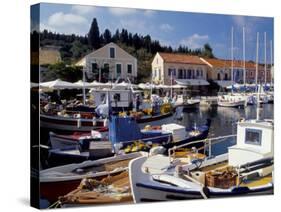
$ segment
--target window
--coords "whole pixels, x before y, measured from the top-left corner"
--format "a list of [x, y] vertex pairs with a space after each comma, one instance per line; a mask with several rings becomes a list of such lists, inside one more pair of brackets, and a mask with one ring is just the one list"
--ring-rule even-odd
[[178, 71], [178, 77], [179, 79], [183, 79], [183, 71], [184, 70], [180, 69]]
[[111, 47], [110, 50], [110, 58], [115, 58], [115, 48]]
[[128, 74], [132, 74], [132, 64], [127, 64], [127, 72]]
[[95, 73], [98, 69], [97, 63], [92, 63], [92, 72]]
[[228, 78], [227, 72], [226, 74], [225, 72], [224, 79], [225, 80], [229, 79]]
[[188, 70], [184, 69], [184, 74], [183, 78], [186, 79], [187, 79], [187, 71]]
[[262, 132], [261, 130], [253, 129], [246, 129], [245, 136], [245, 142], [246, 144], [261, 145], [261, 140]]
[[168, 76], [171, 76], [173, 73], [173, 76], [176, 76], [176, 70], [172, 68], [169, 68], [168, 71]]
[[115, 93], [113, 96], [114, 103], [115, 102], [119, 102], [121, 100], [121, 96], [120, 93]]
[[93, 78], [97, 80], [99, 80], [99, 72], [97, 63], [92, 63], [92, 68]]
[[104, 63], [104, 69], [105, 71], [109, 71], [109, 64], [108, 63]]
[[196, 76], [199, 77], [199, 70], [196, 70]]
[[188, 71], [187, 78], [190, 79], [191, 79], [192, 73], [191, 69], [188, 69]]
[[118, 78], [121, 74], [122, 72], [122, 69], [121, 64], [116, 64], [116, 73]]

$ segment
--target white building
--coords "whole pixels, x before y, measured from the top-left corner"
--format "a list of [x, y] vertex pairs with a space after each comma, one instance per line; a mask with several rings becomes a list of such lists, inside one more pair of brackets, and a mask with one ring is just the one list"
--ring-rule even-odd
[[83, 67], [88, 78], [99, 81], [106, 82], [110, 80], [113, 81], [119, 78], [124, 80], [128, 78], [134, 82], [137, 77], [137, 59], [131, 55], [114, 43], [111, 42], [87, 55], [76, 63], [77, 66], [83, 66]]

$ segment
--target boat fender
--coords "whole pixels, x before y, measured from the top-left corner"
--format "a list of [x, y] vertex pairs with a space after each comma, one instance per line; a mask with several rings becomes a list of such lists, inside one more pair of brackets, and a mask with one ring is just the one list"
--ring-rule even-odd
[[96, 126], [96, 118], [97, 117], [93, 116], [92, 121], [93, 126]]
[[158, 154], [162, 154], [167, 150], [162, 146], [155, 146], [157, 147], [152, 147], [149, 152], [149, 156], [153, 156]]
[[81, 128], [81, 117], [79, 113], [77, 116], [77, 128]]
[[106, 119], [108, 118], [104, 119], [104, 127], [108, 127], [108, 119]]

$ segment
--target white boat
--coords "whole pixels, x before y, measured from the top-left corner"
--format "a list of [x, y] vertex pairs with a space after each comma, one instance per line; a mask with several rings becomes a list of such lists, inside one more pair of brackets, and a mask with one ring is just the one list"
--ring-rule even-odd
[[218, 106], [225, 107], [243, 107], [247, 104], [247, 100], [246, 102], [245, 97], [238, 96], [230, 94], [226, 94], [228, 95], [222, 95], [218, 97]]
[[198, 99], [187, 99], [182, 95], [177, 95], [177, 98], [174, 104], [174, 107], [183, 107], [183, 109], [191, 109], [198, 108], [198, 107], [200, 104], [200, 100]]
[[[237, 141], [236, 145], [229, 147], [227, 153], [216, 156], [211, 156], [203, 158], [199, 153], [194, 152], [184, 157], [171, 157], [174, 155], [176, 148], [170, 150], [169, 156], [165, 156], [160, 154], [145, 156], [132, 160], [129, 164], [129, 178], [135, 204], [136, 203], [143, 202], [194, 199], [203, 199], [221, 197], [266, 194], [273, 194], [273, 180], [272, 176], [273, 168], [273, 148], [274, 132], [273, 134], [274, 125], [272, 120], [258, 120], [243, 120], [238, 123], [237, 134]], [[223, 137], [210, 139], [209, 144], [216, 143]], [[177, 148], [182, 148], [182, 145]]]

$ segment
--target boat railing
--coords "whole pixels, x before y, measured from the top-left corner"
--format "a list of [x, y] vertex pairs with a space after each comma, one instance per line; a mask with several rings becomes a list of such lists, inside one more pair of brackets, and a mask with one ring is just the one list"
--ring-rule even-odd
[[[199, 140], [176, 146], [176, 145], [169, 149], [168, 150], [169, 161], [173, 161], [175, 153], [175, 151], [180, 149], [194, 146], [195, 144], [204, 143], [204, 146], [195, 150], [197, 151], [204, 150], [204, 153], [205, 155], [208, 148], [208, 153], [207, 157], [211, 157], [212, 155], [212, 146], [216, 144], [228, 141], [229, 140], [225, 140], [229, 138], [234, 138], [238, 136], [234, 134], [231, 135], [221, 136], [211, 138], [207, 138], [202, 140]], [[191, 154], [193, 153], [192, 151]]]

